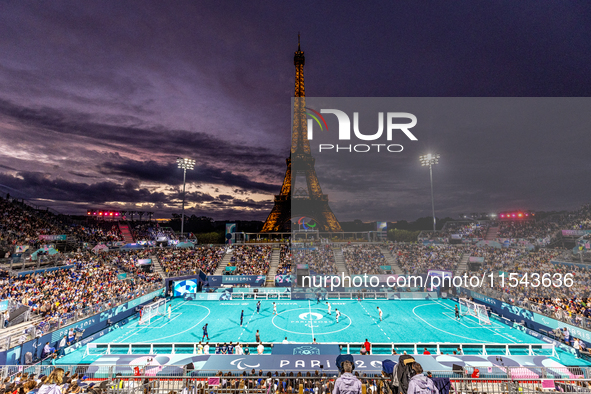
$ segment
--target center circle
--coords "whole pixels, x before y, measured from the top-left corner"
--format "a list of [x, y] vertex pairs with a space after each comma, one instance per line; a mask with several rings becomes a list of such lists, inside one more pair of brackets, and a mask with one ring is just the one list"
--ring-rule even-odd
[[[326, 309], [312, 308], [307, 311], [301, 308], [294, 308], [282, 312], [274, 316], [271, 323], [278, 329], [289, 333], [298, 334], [307, 334], [324, 335], [340, 332], [350, 327], [352, 322], [350, 317], [341, 312], [340, 320], [338, 327], [348, 321], [346, 326], [335, 330], [331, 330], [336, 321], [334, 311], [331, 316], [326, 313]], [[287, 319], [289, 323], [289, 327], [295, 330], [290, 330], [277, 326], [275, 319], [280, 317]], [[298, 313], [290, 313], [296, 311]]]

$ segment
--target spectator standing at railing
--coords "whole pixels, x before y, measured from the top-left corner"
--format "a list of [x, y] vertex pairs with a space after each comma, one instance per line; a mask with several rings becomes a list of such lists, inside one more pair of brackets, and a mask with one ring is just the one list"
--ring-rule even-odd
[[66, 344], [70, 345], [69, 344], [68, 340], [67, 342], [67, 337], [65, 334], [64, 336], [60, 341], [58, 345], [58, 356], [63, 356], [65, 351]]
[[581, 346], [580, 341], [578, 338], [574, 338], [574, 341], [573, 346], [575, 350], [576, 356], [578, 358], [582, 357], [581, 356], [580, 349], [581, 351]]
[[563, 329], [563, 333], [565, 344], [569, 345], [570, 347], [570, 334], [567, 328], [568, 327], [564, 327]]

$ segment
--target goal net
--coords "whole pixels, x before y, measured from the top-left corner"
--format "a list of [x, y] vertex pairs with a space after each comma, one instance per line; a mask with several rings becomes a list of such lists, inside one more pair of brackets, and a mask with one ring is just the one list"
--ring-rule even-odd
[[490, 319], [486, 310], [485, 306], [463, 298], [459, 298], [460, 310], [460, 315], [469, 315], [474, 317], [478, 319], [479, 324], [484, 325], [490, 325], [491, 323]]
[[163, 299], [146, 305], [142, 308], [139, 323], [140, 325], [149, 324], [152, 318], [158, 316], [164, 316], [166, 313], [166, 299]]

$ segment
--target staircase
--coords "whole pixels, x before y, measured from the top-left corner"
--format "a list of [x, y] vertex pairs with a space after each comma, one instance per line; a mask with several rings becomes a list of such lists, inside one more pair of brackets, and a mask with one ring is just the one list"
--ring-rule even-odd
[[9, 313], [9, 320], [8, 327], [14, 326], [18, 324], [29, 320], [30, 312], [30, 308], [23, 305], [21, 305], [16, 309]]
[[133, 243], [134, 243], [134, 240], [128, 225], [121, 222], [119, 222], [118, 225], [121, 233], [123, 237], [126, 244]]
[[226, 266], [230, 263], [232, 256], [232, 252], [226, 252], [222, 260], [216, 270], [214, 274], [215, 275], [222, 275], [225, 271]]
[[159, 261], [156, 255], [150, 255], [150, 259], [152, 260], [152, 264], [154, 272], [159, 274], [164, 281], [167, 277], [167, 275]]
[[343, 253], [341, 247], [336, 246], [332, 246], [333, 253], [335, 258], [335, 262], [337, 269], [337, 274], [340, 274], [342, 271], [347, 277], [349, 274], [349, 272], [345, 264]]
[[496, 240], [499, 228], [499, 226], [494, 226], [496, 227], [489, 227], [485, 237], [485, 240], [490, 241], [492, 241]]
[[266, 277], [266, 287], [275, 287], [275, 278], [280, 260], [280, 248], [274, 248], [272, 251], [270, 263], [270, 267], [268, 273]]
[[387, 247], [381, 245], [380, 249], [388, 264], [389, 265], [390, 265], [392, 269], [392, 273], [398, 275], [404, 275], [404, 273], [397, 261], [392, 255]]
[[467, 254], [463, 254], [461, 259], [457, 265], [455, 270], [454, 275], [459, 275], [464, 272], [468, 270], [468, 265], [469, 257], [471, 257]]

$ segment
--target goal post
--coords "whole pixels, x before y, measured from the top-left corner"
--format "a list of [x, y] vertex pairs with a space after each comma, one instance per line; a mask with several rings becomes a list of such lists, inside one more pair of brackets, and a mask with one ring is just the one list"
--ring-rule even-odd
[[480, 325], [492, 325], [485, 306], [474, 302], [469, 300], [465, 298], [460, 298], [458, 302], [460, 306], [460, 315], [468, 315], [477, 318]]
[[490, 317], [489, 316], [485, 306], [480, 304], [476, 304], [477, 310], [477, 314], [478, 320], [480, 325], [491, 325]]
[[166, 313], [166, 303], [167, 305], [166, 299], [163, 299], [146, 305], [141, 309], [141, 313], [139, 323], [141, 325], [150, 324], [152, 318], [158, 316], [164, 316]]

